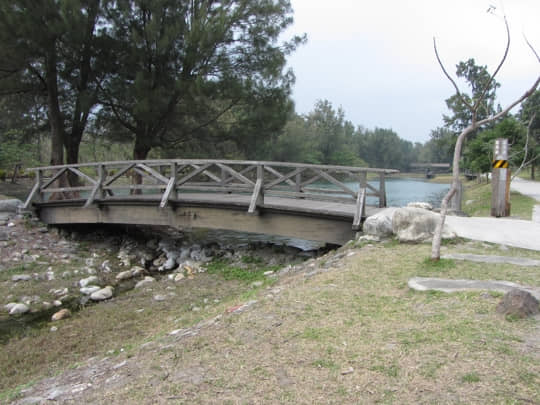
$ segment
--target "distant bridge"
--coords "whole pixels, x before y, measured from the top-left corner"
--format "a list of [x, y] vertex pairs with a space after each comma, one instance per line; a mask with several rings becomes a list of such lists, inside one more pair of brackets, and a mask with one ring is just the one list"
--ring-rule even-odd
[[[26, 208], [34, 207], [43, 222], [50, 224], [89, 224], [93, 223], [163, 225], [181, 228], [210, 228], [278, 235], [341, 244], [351, 239], [361, 227], [362, 220], [386, 205], [385, 176], [398, 170], [275, 162], [218, 160], [180, 160], [179, 159], [88, 163], [34, 168], [36, 182], [25, 204]], [[375, 201], [374, 206], [366, 206], [368, 196]]]

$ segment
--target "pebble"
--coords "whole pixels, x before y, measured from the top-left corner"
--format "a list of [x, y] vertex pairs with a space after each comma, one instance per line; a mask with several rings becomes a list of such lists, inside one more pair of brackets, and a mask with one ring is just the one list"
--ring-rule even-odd
[[183, 280], [185, 277], [183, 273], [179, 273], [174, 276], [174, 281], [177, 282]]
[[50, 332], [56, 332], [58, 329], [58, 327], [54, 326], [53, 325], [50, 329]]
[[164, 301], [166, 300], [166, 296], [159, 294], [155, 294], [157, 295], [154, 295], [153, 299], [156, 301], [161, 302], [159, 301]]
[[68, 318], [71, 316], [71, 312], [69, 309], [65, 308], [64, 308], [52, 315], [51, 320], [53, 321], [57, 321]]
[[156, 281], [153, 277], [147, 276], [143, 279], [136, 283], [135, 288], [140, 288], [145, 286]]
[[13, 275], [11, 279], [14, 282], [23, 281], [27, 281], [31, 280], [31, 275], [25, 274], [16, 274], [18, 275]]

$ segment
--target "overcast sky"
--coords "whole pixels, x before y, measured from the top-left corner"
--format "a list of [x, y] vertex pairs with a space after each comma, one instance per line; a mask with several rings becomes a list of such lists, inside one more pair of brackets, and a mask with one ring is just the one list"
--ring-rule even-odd
[[[498, 92], [498, 100], [503, 106], [517, 98], [530, 87], [540, 72], [540, 65], [524, 41], [523, 33], [540, 54], [540, 0], [291, 0], [295, 22], [289, 33], [307, 33], [308, 42], [290, 56], [289, 63], [297, 77], [293, 95], [298, 113], [305, 114], [312, 110], [317, 99], [328, 99], [336, 108], [342, 106], [348, 119], [356, 126], [390, 128], [406, 140], [423, 142], [429, 139], [430, 130], [442, 125], [442, 114], [447, 112], [444, 100], [453, 94], [453, 87], [444, 76], [436, 61], [433, 49], [433, 36], [437, 39], [439, 53], [449, 71], [455, 75], [455, 65], [472, 57], [481, 65], [487, 65], [492, 72], [504, 52], [505, 32], [502, 15], [506, 14], [511, 30], [511, 46], [509, 56], [497, 79], [501, 86]], [[496, 7], [493, 13], [486, 12], [491, 5]]]

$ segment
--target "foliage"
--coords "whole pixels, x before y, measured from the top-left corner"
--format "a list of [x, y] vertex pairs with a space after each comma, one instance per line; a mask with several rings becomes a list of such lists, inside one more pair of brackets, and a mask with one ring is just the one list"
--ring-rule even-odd
[[[524, 126], [529, 127], [529, 137], [527, 147], [527, 156], [525, 156], [525, 161], [531, 166], [531, 178], [534, 179], [535, 175], [535, 167], [539, 164], [540, 154], [540, 90], [536, 90], [522, 105], [522, 107], [518, 115]], [[525, 140], [524, 143], [528, 141]]]
[[[496, 89], [501, 85], [494, 80], [490, 83], [491, 76], [487, 69], [487, 66], [478, 66], [472, 57], [465, 62], [462, 61], [456, 65], [456, 76], [464, 80], [470, 89], [471, 94], [462, 93], [461, 96], [469, 105], [473, 105], [480, 100], [479, 106], [475, 113], [475, 119], [479, 121], [488, 117], [496, 112], [495, 102], [496, 96]], [[444, 115], [443, 118], [446, 127], [458, 133], [467, 127], [473, 121], [473, 114], [470, 109], [466, 106], [456, 93], [446, 100], [447, 107], [453, 113], [450, 116]], [[487, 91], [483, 91], [487, 86]]]
[[511, 149], [511, 154], [509, 157], [510, 163], [514, 166], [519, 165], [523, 157], [523, 145], [525, 134], [525, 130], [519, 121], [512, 117], [507, 117], [492, 128], [479, 132], [475, 138], [468, 142], [464, 150], [463, 156], [464, 160], [464, 167], [469, 169], [477, 173], [485, 173], [490, 172], [492, 163], [495, 140], [499, 138], [507, 138]]
[[284, 71], [286, 58], [304, 39], [295, 36], [290, 42], [278, 43], [279, 36], [292, 22], [289, 0], [261, 0], [249, 2], [234, 0], [222, 2], [157, 0], [150, 2], [139, 0], [128, 0], [108, 4], [106, 9], [115, 52], [115, 65], [110, 76], [102, 85], [101, 96], [104, 107], [101, 112], [102, 123], [110, 130], [134, 140], [134, 158], [145, 158], [149, 150], [155, 147], [190, 142], [200, 137], [210, 140], [217, 135], [230, 134], [236, 129], [244, 130], [243, 134], [235, 133], [243, 147], [254, 141], [246, 142], [245, 135], [254, 136], [253, 131], [266, 130], [257, 134], [262, 137], [281, 128], [284, 123], [283, 110], [286, 114], [291, 105], [288, 98], [294, 77], [290, 71]]

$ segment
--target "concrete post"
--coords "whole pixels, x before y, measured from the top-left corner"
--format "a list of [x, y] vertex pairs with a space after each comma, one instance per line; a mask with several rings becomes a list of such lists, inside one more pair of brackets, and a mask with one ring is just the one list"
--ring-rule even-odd
[[491, 215], [497, 217], [504, 217], [510, 215], [510, 201], [509, 197], [510, 181], [510, 171], [508, 161], [508, 139], [500, 138], [495, 141], [492, 175], [492, 190], [491, 211]]

